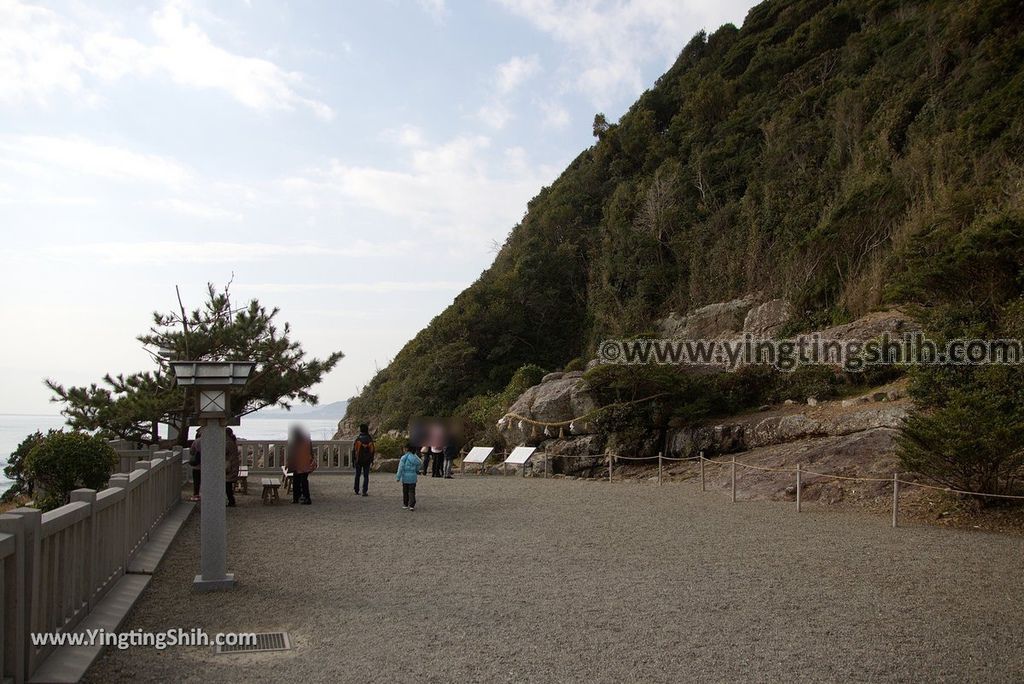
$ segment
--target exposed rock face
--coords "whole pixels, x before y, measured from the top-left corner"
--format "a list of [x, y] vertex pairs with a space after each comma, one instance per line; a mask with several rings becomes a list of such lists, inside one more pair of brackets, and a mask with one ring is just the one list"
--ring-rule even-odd
[[673, 313], [664, 319], [657, 321], [658, 330], [663, 337], [683, 339], [711, 339], [733, 337], [743, 331], [746, 316], [757, 303], [757, 299], [753, 295], [725, 302], [714, 303], [697, 309], [685, 316]]
[[871, 406], [852, 412], [822, 412], [818, 415], [803, 413], [761, 416], [756, 414], [731, 423], [682, 429], [670, 433], [669, 450], [674, 456], [689, 457], [703, 450], [706, 455], [732, 453], [813, 438], [842, 436], [877, 429], [897, 430], [907, 414], [906, 406], [887, 405], [883, 407]]
[[[568, 421], [593, 411], [597, 406], [582, 380], [582, 372], [556, 373], [546, 375], [541, 383], [526, 390], [510, 407], [508, 412], [543, 422], [557, 422]], [[519, 428], [517, 419], [512, 419], [500, 431], [509, 444], [517, 444], [528, 443], [533, 437], [533, 425], [527, 424]], [[574, 434], [586, 433], [590, 426], [584, 423], [575, 426]], [[557, 435], [557, 427], [550, 431]], [[568, 435], [567, 426], [564, 432]]]
[[[547, 455], [551, 474], [573, 474], [590, 472], [606, 463], [604, 455], [606, 440], [605, 435], [593, 434], [563, 439], [553, 439], [544, 441], [539, 447]], [[543, 467], [538, 459], [534, 459], [533, 465], [535, 472], [543, 473]]]
[[375, 459], [371, 467], [371, 471], [378, 472], [397, 473], [398, 464], [400, 459], [396, 458], [380, 458]]
[[792, 308], [786, 299], [772, 299], [756, 306], [749, 310], [744, 320], [742, 329], [744, 333], [750, 333], [759, 338], [771, 338], [777, 336], [792, 314]]
[[[738, 461], [755, 464], [762, 468], [793, 469], [799, 462], [807, 472], [803, 477], [803, 497], [805, 501], [838, 502], [850, 497], [866, 499], [889, 493], [891, 485], [884, 482], [867, 482], [845, 483], [826, 477], [818, 477], [812, 472], [859, 477], [888, 478], [898, 468], [895, 447], [896, 431], [883, 427], [843, 435], [820, 437], [756, 448], [738, 457]], [[737, 471], [737, 488], [746, 499], [793, 500], [795, 493], [792, 476], [740, 467]], [[730, 485], [730, 477], [728, 468], [707, 468], [708, 487], [727, 489]], [[694, 471], [694, 466], [687, 464], [684, 468]]]
[[899, 309], [892, 309], [885, 311], [872, 312], [850, 323], [830, 327], [818, 332], [823, 339], [850, 340], [864, 341], [880, 337], [884, 332], [893, 335], [900, 335], [921, 330], [921, 326]]

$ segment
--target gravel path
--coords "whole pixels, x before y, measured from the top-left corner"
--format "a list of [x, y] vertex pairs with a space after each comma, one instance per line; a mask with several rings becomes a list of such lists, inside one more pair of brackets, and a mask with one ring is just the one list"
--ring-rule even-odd
[[241, 582], [231, 593], [194, 594], [189, 587], [198, 565], [198, 514], [188, 522], [124, 629], [203, 628], [208, 631], [289, 631], [296, 649], [285, 653], [214, 655], [211, 648], [139, 649], [108, 653], [90, 670], [89, 681], [492, 681], [877, 680], [1020, 681], [1024, 675], [1024, 643], [1020, 619], [1024, 611], [1024, 538], [923, 527], [890, 529], [885, 518], [830, 511], [795, 513], [790, 504], [730, 501], [719, 493], [701, 493], [693, 483], [665, 484], [479, 477], [451, 480], [420, 479], [418, 511], [403, 511], [394, 476], [374, 475], [370, 498], [353, 497], [348, 477], [321, 475], [310, 482], [315, 506], [261, 506], [258, 494], [240, 498], [240, 508], [228, 511], [232, 549], [228, 563]]

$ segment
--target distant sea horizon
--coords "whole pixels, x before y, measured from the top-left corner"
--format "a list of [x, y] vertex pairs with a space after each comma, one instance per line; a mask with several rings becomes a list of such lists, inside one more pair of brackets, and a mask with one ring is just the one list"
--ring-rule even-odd
[[[290, 416], [286, 414], [269, 417], [244, 417], [240, 425], [232, 428], [240, 438], [252, 440], [286, 439], [288, 428], [293, 424], [301, 425], [308, 431], [314, 440], [331, 439], [336, 431], [339, 418], [326, 418], [306, 419], [301, 414]], [[0, 414], [0, 492], [5, 491], [10, 485], [10, 481], [2, 474], [2, 467], [6, 465], [8, 457], [27, 436], [37, 431], [45, 433], [49, 430], [65, 427], [65, 418], [59, 415], [47, 414]], [[191, 430], [193, 436], [195, 428]]]

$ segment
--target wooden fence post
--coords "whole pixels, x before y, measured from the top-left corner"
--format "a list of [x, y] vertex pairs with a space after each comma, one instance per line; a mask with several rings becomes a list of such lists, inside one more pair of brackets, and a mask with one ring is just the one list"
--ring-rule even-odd
[[796, 504], [797, 512], [800, 513], [801, 511], [801, 491], [802, 483], [801, 479], [802, 471], [802, 466], [798, 462], [797, 466], [796, 477]]
[[610, 484], [612, 482], [613, 472], [613, 457], [611, 453], [609, 453], [608, 458], [608, 480]]
[[731, 494], [732, 502], [736, 502], [736, 459], [735, 454], [732, 458], [731, 467]]
[[663, 467], [662, 452], [658, 452], [658, 484], [661, 485], [663, 480]]
[[898, 474], [894, 472], [893, 479], [893, 488], [892, 511], [892, 520], [891, 524], [894, 529], [898, 526], [898, 503], [899, 485]]
[[705, 467], [704, 460], [703, 451], [699, 451], [700, 476], [701, 480], [701, 490], [702, 492], [706, 491], [705, 478]]

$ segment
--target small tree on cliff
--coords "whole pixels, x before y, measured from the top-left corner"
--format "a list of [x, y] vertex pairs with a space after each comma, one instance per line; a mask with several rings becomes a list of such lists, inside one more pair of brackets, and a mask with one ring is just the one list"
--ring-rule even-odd
[[64, 403], [62, 413], [75, 430], [97, 431], [105, 437], [117, 437], [144, 443], [157, 443], [159, 423], [179, 426], [179, 443], [184, 443], [194, 403], [193, 392], [176, 386], [168, 359], [207, 360], [255, 360], [256, 368], [244, 390], [232, 399], [232, 410], [241, 416], [271, 405], [289, 409], [293, 402], [315, 405], [319, 398], [308, 390], [320, 381], [344, 355], [336, 351], [323, 359], [309, 358], [299, 343], [290, 339], [289, 323], [278, 329], [274, 321], [279, 309], [267, 309], [254, 299], [243, 308], [233, 309], [228, 286], [219, 291], [210, 283], [207, 300], [202, 307], [187, 314], [179, 296], [179, 312], [153, 313], [153, 324], [149, 332], [137, 338], [151, 355], [157, 368], [127, 375], [106, 375], [101, 382], [79, 387], [67, 387], [49, 379], [45, 383], [54, 393], [53, 401]]

